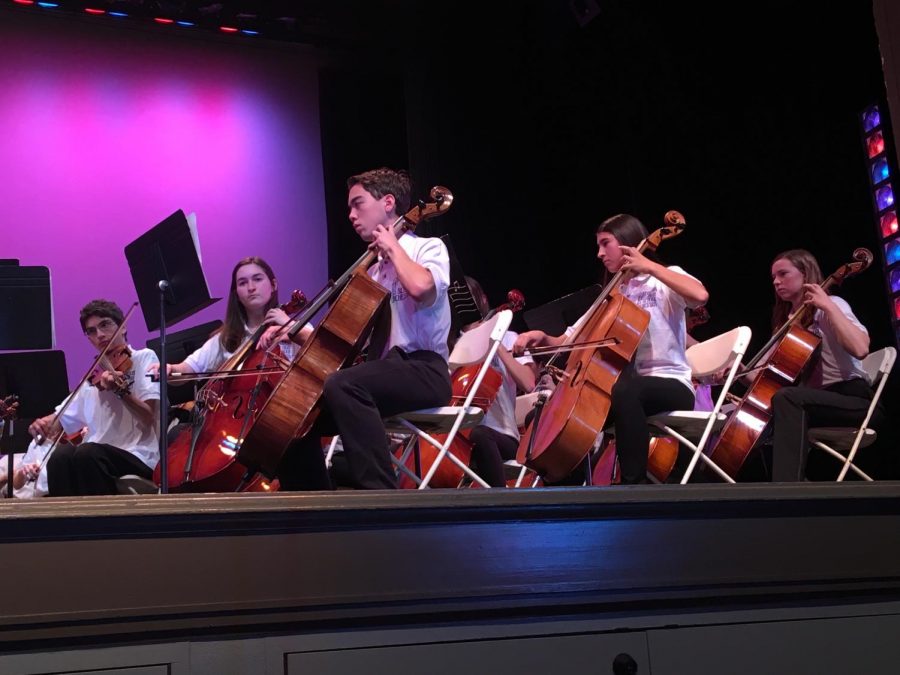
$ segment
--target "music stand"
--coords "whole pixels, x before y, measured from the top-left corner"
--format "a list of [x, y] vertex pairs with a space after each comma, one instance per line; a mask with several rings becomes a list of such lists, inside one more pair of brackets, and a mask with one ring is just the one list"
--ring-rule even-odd
[[[160, 330], [160, 373], [165, 373], [167, 361], [166, 328], [211, 305], [220, 298], [211, 298], [201, 264], [196, 237], [183, 211], [178, 210], [125, 247], [125, 253], [148, 330]], [[167, 451], [167, 414], [168, 408], [167, 377], [160, 377], [160, 492], [168, 493]]]
[[[0, 391], [3, 395], [16, 394], [20, 399], [17, 417], [25, 423], [52, 412], [58, 404], [62, 402], [69, 393], [68, 379], [64, 352], [57, 350], [50, 351], [37, 351], [0, 353]], [[6, 450], [8, 461], [7, 495], [12, 498], [12, 483], [14, 454], [25, 451], [32, 439], [27, 432], [28, 423], [17, 426], [19, 431], [14, 432], [14, 424], [9, 423], [11, 444]]]
[[[29, 350], [53, 348], [55, 341], [50, 280], [50, 270], [44, 266], [21, 266], [13, 264], [0, 265], [0, 350]], [[21, 319], [27, 317], [26, 322]]]
[[541, 330], [550, 335], [561, 335], [567, 327], [573, 325], [587, 310], [600, 293], [601, 288], [597, 285], [593, 285], [524, 312], [523, 317], [530, 330]]
[[483, 318], [466, 282], [464, 271], [454, 251], [449, 235], [445, 234], [440, 237], [448, 249], [450, 268], [450, 285], [448, 289], [448, 297], [451, 309], [451, 324], [448, 343], [454, 343], [463, 326], [479, 321]]
[[[222, 320], [216, 320], [166, 335], [166, 341], [167, 361], [181, 363], [192, 353], [201, 347], [222, 324]], [[172, 390], [174, 394], [169, 395], [169, 405], [175, 405], [189, 401], [193, 399], [193, 387], [179, 386]], [[154, 338], [147, 341], [146, 346], [160, 356], [161, 352], [160, 338]]]

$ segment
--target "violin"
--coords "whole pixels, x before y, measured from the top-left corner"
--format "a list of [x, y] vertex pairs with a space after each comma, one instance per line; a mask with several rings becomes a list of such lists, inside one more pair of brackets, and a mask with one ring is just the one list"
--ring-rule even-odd
[[89, 380], [91, 385], [97, 387], [102, 380], [103, 373], [107, 371], [115, 373], [113, 393], [120, 397], [130, 394], [130, 384], [123, 374], [133, 370], [133, 363], [131, 359], [132, 352], [126, 344], [111, 348], [99, 358], [91, 373]]

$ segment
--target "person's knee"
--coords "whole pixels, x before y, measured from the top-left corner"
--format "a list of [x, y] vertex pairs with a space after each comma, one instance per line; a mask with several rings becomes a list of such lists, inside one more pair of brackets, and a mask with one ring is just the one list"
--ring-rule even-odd
[[337, 371], [327, 376], [323, 384], [323, 398], [327, 401], [333, 400], [344, 397], [352, 386], [352, 380], [347, 376], [348, 371]]
[[96, 461], [95, 445], [91, 443], [83, 444], [76, 447], [72, 455], [72, 459], [76, 464], [81, 465], [92, 463]]
[[795, 387], [781, 387], [772, 397], [772, 403], [773, 409], [782, 409], [799, 404], [802, 400], [801, 391]]

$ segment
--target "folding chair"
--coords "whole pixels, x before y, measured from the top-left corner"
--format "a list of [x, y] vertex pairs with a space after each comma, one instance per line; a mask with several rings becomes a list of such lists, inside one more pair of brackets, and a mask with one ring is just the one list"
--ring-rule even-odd
[[[508, 330], [513, 315], [509, 309], [498, 313], [488, 321], [462, 335], [454, 347], [449, 359], [450, 372], [462, 366], [482, 364], [467, 396], [461, 405], [425, 409], [394, 416], [384, 420], [386, 431], [410, 434], [410, 439], [401, 458], [393, 460], [396, 467], [416, 483], [418, 490], [427, 488], [441, 462], [448, 459], [458, 467], [473, 481], [486, 488], [491, 486], [449, 450], [456, 435], [461, 429], [477, 426], [483, 419], [486, 411], [472, 404], [485, 375], [501, 344], [501, 340]], [[421, 479], [405, 466], [405, 460], [418, 446], [418, 439], [424, 440], [439, 450], [433, 463]], [[447, 434], [446, 440], [442, 442], [435, 439], [432, 434]]]
[[702, 381], [726, 369], [728, 374], [712, 411], [676, 411], [655, 415], [648, 418], [652, 434], [672, 436], [694, 453], [681, 481], [681, 485], [687, 483], [695, 468], [698, 461], [702, 460], [725, 481], [731, 483], [736, 482], [705, 454], [704, 450], [712, 434], [720, 430], [728, 417], [721, 411], [751, 339], [751, 329], [743, 325], [688, 348], [686, 354], [694, 379]]
[[[896, 348], [888, 347], [872, 353], [863, 361], [863, 366], [868, 375], [874, 389], [874, 395], [865, 417], [859, 427], [816, 427], [808, 430], [808, 439], [811, 444], [837, 459], [843, 466], [836, 480], [843, 481], [848, 471], [852, 470], [863, 479], [869, 481], [874, 480], [853, 463], [858, 449], [872, 445], [877, 436], [876, 432], [868, 426], [879, 401], [887, 379], [896, 360]], [[847, 455], [841, 453], [850, 451]]]
[[[521, 431], [524, 427], [528, 415], [534, 408], [540, 395], [544, 393], [551, 394], [552, 390], [538, 390], [516, 397], [515, 408], [516, 425]], [[526, 466], [518, 463], [515, 459], [504, 461], [504, 465], [507, 481], [514, 477], [516, 481], [513, 487], [522, 488], [529, 471]], [[536, 487], [541, 477], [534, 473], [533, 478], [525, 487]]]

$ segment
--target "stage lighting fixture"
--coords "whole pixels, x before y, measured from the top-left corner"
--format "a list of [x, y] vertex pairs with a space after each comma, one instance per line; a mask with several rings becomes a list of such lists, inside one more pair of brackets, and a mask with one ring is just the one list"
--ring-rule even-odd
[[895, 210], [889, 210], [880, 216], [880, 224], [881, 234], [883, 238], [887, 238], [897, 234], [900, 229], [898, 225], [898, 217]]
[[867, 172], [870, 182], [871, 195], [878, 234], [882, 241], [883, 255], [882, 273], [888, 295], [891, 300], [891, 310], [895, 337], [900, 337], [900, 230], [891, 179], [897, 172], [894, 137], [889, 126], [889, 115], [885, 106], [874, 104], [860, 112], [859, 119]]

